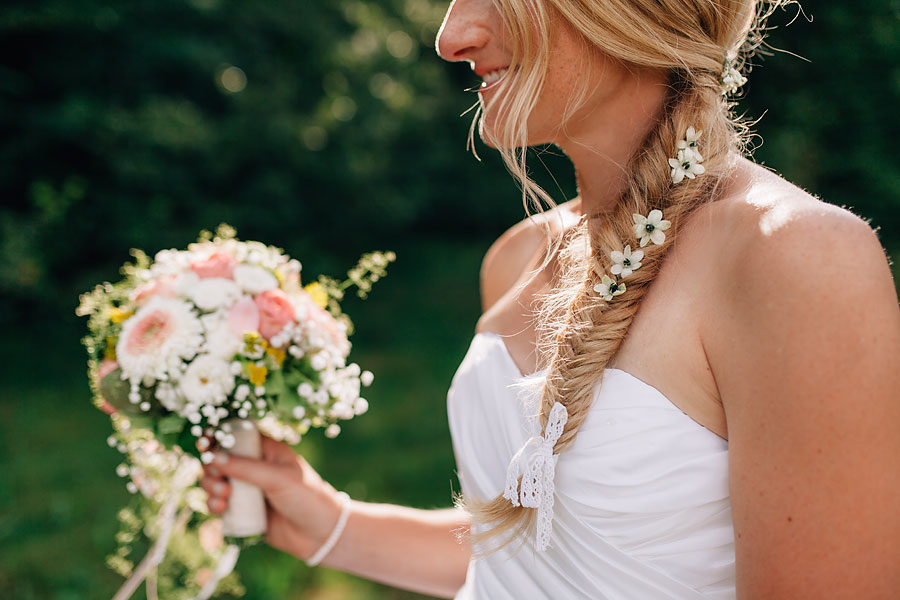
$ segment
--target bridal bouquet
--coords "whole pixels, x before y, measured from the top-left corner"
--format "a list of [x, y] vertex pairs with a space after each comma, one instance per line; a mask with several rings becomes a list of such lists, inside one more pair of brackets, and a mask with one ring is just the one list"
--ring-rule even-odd
[[[300, 280], [301, 264], [274, 247], [236, 239], [234, 229], [221, 225], [215, 235], [206, 232], [185, 250], [162, 250], [151, 260], [142, 251], [132, 251], [136, 261], [123, 266], [124, 280], [114, 284], [106, 283], [83, 295], [77, 314], [89, 317], [89, 335], [83, 339], [89, 355], [89, 375], [96, 405], [111, 415], [115, 432], [107, 441], [126, 456], [117, 473], [129, 479], [128, 490], [149, 502], [156, 511], [138, 508], [119, 516], [127, 532], [119, 535], [120, 549], [109, 563], [129, 579], [117, 597], [128, 598], [144, 578], [154, 585], [171, 535], [191, 536], [190, 526], [196, 523], [196, 543], [203, 542], [201, 531], [206, 515], [205, 494], [196, 484], [216, 445], [238, 454], [259, 457], [259, 432], [295, 445], [311, 427], [323, 427], [328, 438], [340, 434], [339, 422], [364, 413], [369, 405], [359, 392], [372, 381], [372, 374], [349, 362], [351, 322], [339, 309], [345, 289], [355, 284], [359, 296], [364, 298], [374, 282], [383, 277], [394, 253], [366, 253], [342, 283], [326, 277], [302, 287]], [[266, 532], [265, 504], [259, 488], [233, 480], [231, 500], [218, 534], [221, 539], [252, 538]], [[199, 597], [209, 597], [232, 570], [238, 546], [219, 544], [202, 560], [181, 567], [194, 573]], [[155, 535], [153, 546], [137, 569], [128, 558], [137, 529], [133, 522], [148, 520]]]

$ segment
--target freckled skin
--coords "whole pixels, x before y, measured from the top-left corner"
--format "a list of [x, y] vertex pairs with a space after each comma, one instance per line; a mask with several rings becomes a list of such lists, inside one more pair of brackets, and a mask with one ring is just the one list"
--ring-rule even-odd
[[[613, 100], [617, 100], [628, 73], [622, 65], [594, 50], [589, 50], [573, 30], [552, 19], [549, 63], [541, 95], [528, 120], [528, 145], [555, 143], [562, 137], [580, 138], [587, 116], [597, 113], [609, 112]], [[484, 66], [495, 70], [509, 65], [512, 59], [512, 49], [507, 45], [500, 16], [490, 0], [457, 0], [444, 23], [436, 43], [439, 54], [447, 60], [466, 60], [477, 70]], [[487, 133], [497, 124], [497, 115], [491, 108], [497, 98], [498, 90], [494, 88], [479, 93], [480, 100], [485, 109], [482, 126]], [[569, 120], [563, 133], [561, 119], [574, 92], [585, 83], [590, 91], [588, 100]]]

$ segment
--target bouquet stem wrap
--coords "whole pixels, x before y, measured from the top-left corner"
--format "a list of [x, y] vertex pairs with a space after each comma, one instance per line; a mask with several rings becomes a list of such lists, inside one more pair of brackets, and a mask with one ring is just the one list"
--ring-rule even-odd
[[[267, 527], [266, 505], [262, 491], [259, 487], [237, 479], [230, 479], [231, 493], [226, 511], [223, 515], [223, 534], [227, 537], [245, 538], [265, 534]], [[259, 432], [254, 422], [246, 419], [236, 419], [231, 421], [232, 430], [235, 440], [234, 446], [228, 450], [231, 454], [253, 458], [261, 458], [261, 442]]]

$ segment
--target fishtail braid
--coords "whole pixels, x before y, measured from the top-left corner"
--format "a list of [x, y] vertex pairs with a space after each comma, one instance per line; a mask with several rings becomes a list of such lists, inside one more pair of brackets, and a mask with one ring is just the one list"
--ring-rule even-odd
[[[768, 17], [795, 0], [608, 0], [494, 0], [514, 41], [515, 57], [499, 93], [503, 118], [500, 133], [487, 136], [499, 150], [507, 166], [521, 184], [526, 206], [555, 205], [549, 195], [529, 178], [525, 167], [526, 123], [542, 87], [548, 60], [549, 22], [562, 18], [599, 51], [630, 64], [668, 70], [670, 93], [662, 115], [627, 166], [627, 187], [610, 213], [590, 216], [552, 242], [543, 266], [547, 268], [553, 255], [558, 259], [558, 284], [544, 297], [537, 317], [540, 364], [546, 368], [538, 408], [542, 432], [555, 402], [565, 405], [568, 416], [563, 432], [553, 449], [556, 454], [571, 446], [597, 392], [603, 373], [618, 351], [646, 293], [685, 222], [701, 206], [716, 199], [734, 157], [747, 151], [748, 126], [730, 115], [732, 105], [722, 91], [723, 64], [738, 68], [762, 46]], [[455, 504], [471, 513], [472, 523], [468, 536], [476, 555], [494, 551], [534, 529], [537, 511], [514, 505], [501, 495], [489, 500], [458, 496]], [[646, 245], [640, 267], [623, 280], [626, 290], [605, 302], [594, 289], [612, 266], [610, 254], [636, 242], [632, 214], [647, 215], [656, 208], [673, 224], [661, 245]], [[668, 162], [690, 126], [703, 133], [699, 146], [706, 172], [674, 185]], [[585, 89], [574, 95], [570, 115], [590, 91]], [[499, 540], [499, 544], [481, 545], [488, 540]]]
[[[569, 417], [553, 452], [558, 453], [572, 445], [602, 381], [602, 373], [617, 352], [646, 293], [662, 265], [682, 223], [703, 204], [713, 200], [735, 150], [739, 149], [740, 137], [728, 114], [728, 107], [720, 92], [716, 73], [694, 74], [692, 79], [677, 81], [661, 122], [650, 133], [628, 168], [629, 178], [626, 190], [610, 213], [596, 219], [584, 219], [562, 238], [559, 259], [559, 282], [544, 299], [538, 318], [540, 355], [546, 368], [539, 406], [542, 432], [552, 408], [557, 401], [565, 406]], [[624, 280], [626, 291], [606, 302], [593, 290], [612, 265], [610, 253], [630, 244], [637, 248], [632, 214], [645, 215], [658, 208], [672, 225], [661, 245], [647, 245], [640, 269], [635, 270]], [[536, 522], [535, 510], [513, 505], [502, 495], [483, 503], [468, 499], [460, 503], [472, 514], [474, 523], [491, 524], [490, 529], [469, 532], [474, 547], [491, 538], [505, 538], [489, 550], [493, 551], [532, 531]], [[673, 185], [668, 159], [676, 153], [677, 143], [691, 126], [702, 132], [701, 149], [705, 174]], [[685, 76], [676, 71], [674, 78]]]

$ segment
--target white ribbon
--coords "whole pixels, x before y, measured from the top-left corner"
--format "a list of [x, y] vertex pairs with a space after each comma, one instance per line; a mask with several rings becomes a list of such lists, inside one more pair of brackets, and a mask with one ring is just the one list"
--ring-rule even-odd
[[[506, 485], [503, 496], [515, 506], [522, 506], [528, 508], [537, 508], [537, 548], [542, 551], [548, 548], [553, 516], [555, 466], [559, 456], [553, 454], [553, 449], [563, 432], [568, 415], [564, 405], [556, 401], [551, 410], [543, 437], [537, 436], [530, 437], [513, 457], [508, 467]], [[521, 475], [521, 486], [517, 481]]]

